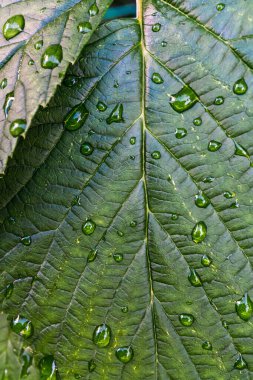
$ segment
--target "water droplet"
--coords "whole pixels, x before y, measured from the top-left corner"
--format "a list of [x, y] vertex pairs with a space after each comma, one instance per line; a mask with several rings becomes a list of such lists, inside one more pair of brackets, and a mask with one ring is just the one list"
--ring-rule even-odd
[[221, 3], [220, 3], [216, 5], [216, 9], [219, 11], [221, 11], [225, 8], [225, 4]]
[[194, 270], [196, 269], [190, 268], [190, 272], [188, 276], [188, 278], [192, 286], [193, 285], [194, 287], [198, 287], [202, 286], [202, 282], [200, 277], [196, 271]]
[[159, 32], [161, 28], [161, 24], [159, 23], [157, 23], [152, 26], [152, 31], [155, 32]]
[[203, 255], [201, 259], [201, 264], [206, 267], [209, 267], [211, 265], [212, 261], [212, 259], [207, 255]]
[[103, 323], [95, 328], [93, 335], [93, 342], [99, 347], [106, 347], [109, 345], [111, 337], [111, 330], [109, 326], [107, 324]]
[[114, 255], [113, 253], [113, 257], [116, 262], [121, 262], [123, 259], [123, 255], [119, 253], [115, 253]]
[[211, 176], [208, 176], [204, 178], [203, 181], [205, 183], [209, 183], [213, 182], [215, 178]]
[[73, 207], [77, 205], [80, 205], [80, 197], [81, 196], [78, 195], [74, 196], [74, 197], [71, 202], [71, 206]]
[[10, 216], [8, 219], [8, 222], [11, 224], [15, 224], [16, 223], [16, 219], [14, 217]]
[[193, 124], [196, 126], [200, 126], [202, 124], [202, 120], [201, 117], [198, 117], [193, 120]]
[[75, 379], [80, 379], [83, 377], [79, 374], [75, 373], [74, 376]]
[[130, 159], [133, 160], [135, 160], [135, 156], [134, 155], [130, 155]]
[[92, 358], [88, 363], [88, 370], [89, 372], [93, 372], [96, 368], [96, 365], [94, 360]]
[[185, 137], [186, 135], [187, 137], [187, 130], [184, 128], [177, 128], [175, 134], [175, 135], [177, 139], [181, 139]]
[[10, 126], [10, 132], [13, 137], [17, 137], [22, 134], [26, 130], [27, 126], [26, 121], [25, 119], [18, 119], [14, 121], [13, 121]]
[[222, 145], [223, 144], [219, 142], [214, 140], [211, 140], [208, 144], [208, 149], [210, 152], [214, 152], [218, 151], [221, 147]]
[[160, 159], [161, 157], [161, 153], [158, 151], [154, 151], [154, 153], [153, 151], [151, 155], [153, 159]]
[[29, 338], [33, 333], [33, 326], [31, 322], [26, 318], [22, 316], [18, 315], [17, 317], [12, 319], [10, 325], [11, 329], [16, 333], [25, 338]]
[[96, 3], [94, 3], [94, 5], [93, 3], [89, 9], [89, 13], [90, 17], [96, 16], [99, 12], [99, 9]]
[[3, 34], [6, 40], [9, 40], [13, 38], [19, 34], [24, 30], [25, 26], [25, 20], [23, 16], [24, 15], [17, 15], [13, 16], [6, 21], [3, 27]]
[[68, 87], [72, 87], [76, 84], [77, 84], [79, 78], [75, 76], [69, 75], [68, 75], [64, 78], [63, 83], [64, 85]]
[[152, 76], [152, 81], [156, 84], [162, 84], [164, 82], [163, 79], [159, 73], [153, 73]]
[[171, 220], [175, 220], [174, 221], [178, 219], [178, 215], [176, 214], [172, 214], [171, 216]]
[[170, 175], [168, 175], [167, 180], [169, 182], [173, 181], [172, 180], [172, 176]]
[[223, 194], [224, 197], [228, 199], [230, 199], [234, 197], [235, 197], [236, 194], [233, 192], [227, 191], [226, 190]]
[[246, 93], [248, 89], [247, 83], [246, 83], [244, 78], [240, 78], [242, 79], [237, 80], [234, 85], [233, 88], [234, 93], [238, 95], [242, 95]]
[[192, 325], [194, 321], [194, 317], [190, 314], [180, 314], [179, 316], [179, 320], [182, 325], [186, 326], [190, 326]]
[[42, 68], [47, 69], [53, 69], [57, 67], [61, 62], [63, 58], [63, 53], [62, 46], [59, 44], [52, 44], [54, 45], [50, 45], [44, 52], [41, 58], [41, 64]]
[[82, 232], [86, 235], [90, 235], [93, 234], [96, 228], [96, 224], [92, 220], [88, 220], [83, 224], [82, 228]]
[[7, 78], [5, 78], [1, 80], [0, 83], [0, 89], [5, 89], [8, 83], [8, 82]]
[[83, 22], [79, 23], [79, 24], [77, 28], [79, 33], [85, 34], [91, 32], [92, 30], [92, 26], [90, 22]]
[[67, 115], [64, 121], [64, 125], [66, 129], [70, 131], [74, 131], [78, 129], [84, 124], [87, 119], [89, 115], [89, 113], [84, 104], [82, 103], [73, 108]]
[[243, 358], [241, 354], [239, 354], [237, 359], [234, 364], [234, 368], [237, 369], [242, 370], [247, 368], [247, 363], [244, 358]]
[[57, 367], [53, 356], [51, 355], [47, 355], [40, 360], [38, 365], [40, 372], [40, 380], [44, 380], [55, 379], [57, 378]]
[[128, 311], [128, 307], [127, 306], [123, 306], [121, 309], [121, 310], [123, 313], [127, 313]]
[[114, 83], [113, 87], [115, 88], [119, 88], [119, 82], [115, 80]]
[[81, 145], [80, 150], [81, 154], [86, 155], [84, 156], [89, 156], [93, 153], [94, 149], [92, 145], [90, 143], [86, 142], [85, 142]]
[[129, 140], [131, 145], [134, 145], [136, 142], [136, 137], [131, 137], [130, 140]]
[[192, 238], [193, 242], [197, 244], [203, 242], [203, 241], [206, 237], [207, 233], [207, 228], [206, 224], [202, 221], [198, 222], [198, 224], [197, 222], [192, 231]]
[[123, 113], [123, 106], [122, 104], [118, 104], [113, 110], [109, 117], [106, 120], [107, 124], [117, 123], [124, 122]]
[[129, 75], [132, 73], [129, 69], [127, 72], [126, 70], [126, 74]]
[[119, 347], [115, 352], [115, 354], [118, 360], [125, 364], [129, 362], [133, 359], [134, 355], [134, 351], [132, 347], [130, 346], [126, 346], [128, 347]]
[[173, 109], [177, 112], [181, 113], [189, 109], [195, 105], [198, 101], [197, 94], [196, 96], [195, 92], [189, 87], [184, 86], [179, 92], [175, 94], [170, 97], [170, 104]]
[[12, 294], [14, 289], [14, 285], [13, 283], [9, 283], [5, 288], [5, 298], [8, 299], [10, 298]]
[[9, 113], [9, 111], [11, 107], [14, 100], [14, 92], [11, 92], [6, 95], [4, 104], [3, 108], [5, 116], [5, 118], [7, 118]]
[[224, 102], [224, 98], [221, 96], [219, 96], [215, 98], [214, 103], [216, 105], [222, 105]]
[[41, 40], [37, 41], [34, 45], [34, 47], [36, 50], [40, 50], [43, 46], [43, 40]]
[[99, 111], [102, 112], [106, 111], [107, 107], [108, 106], [104, 103], [100, 101], [96, 104], [98, 105], [96, 106]]
[[236, 311], [239, 317], [243, 320], [247, 321], [251, 318], [253, 311], [253, 304], [247, 292], [246, 292], [242, 298], [240, 300], [236, 301], [235, 308], [236, 306]]
[[92, 262], [96, 259], [97, 255], [97, 250], [93, 250], [88, 254], [87, 261], [88, 262]]
[[211, 351], [212, 349], [212, 345], [210, 341], [205, 341], [202, 343], [202, 347], [203, 349]]
[[210, 203], [210, 201], [207, 196], [203, 193], [201, 192], [203, 191], [198, 191], [200, 192], [196, 195], [195, 196], [195, 202], [196, 206], [202, 208], [206, 208]]
[[27, 246], [31, 245], [31, 236], [25, 236], [21, 238], [20, 237], [20, 241], [23, 245]]
[[228, 329], [228, 324], [224, 319], [222, 322], [222, 326], [226, 329]]
[[236, 201], [230, 205], [230, 208], [238, 208], [239, 207], [239, 203], [237, 199], [236, 200]]
[[166, 41], [162, 41], [161, 45], [163, 46], [161, 47], [166, 47], [167, 46], [167, 42]]
[[137, 226], [137, 222], [133, 220], [130, 222], [130, 226], [133, 227], [133, 228]]
[[237, 155], [242, 156], [249, 158], [249, 155], [247, 151], [243, 146], [238, 143], [234, 141], [235, 147], [235, 153], [233, 154]]
[[20, 356], [22, 364], [22, 368], [20, 377], [21, 379], [29, 375], [29, 368], [32, 364], [32, 362], [33, 358], [31, 349], [27, 348], [28, 349], [22, 349]]

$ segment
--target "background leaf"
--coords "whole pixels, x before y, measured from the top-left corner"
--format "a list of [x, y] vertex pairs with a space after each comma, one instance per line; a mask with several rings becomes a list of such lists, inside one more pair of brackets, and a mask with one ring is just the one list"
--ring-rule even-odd
[[[74, 63], [84, 46], [88, 41], [94, 28], [98, 25], [105, 11], [110, 4], [111, 0], [87, 0], [63, 0], [59, 1], [45, 0], [28, 0], [24, 1], [4, 1], [0, 10], [1, 28], [0, 41], [0, 173], [4, 172], [8, 158], [13, 152], [18, 140], [9, 133], [10, 125], [14, 120], [25, 119], [28, 127], [34, 115], [40, 105], [45, 107], [55, 91], [57, 85], [61, 83], [69, 63]], [[61, 63], [52, 70], [43, 68], [41, 64], [42, 57], [48, 47], [54, 45], [61, 45], [63, 51]], [[9, 39], [10, 27], [4, 35], [6, 21], [11, 20], [10, 25], [17, 24], [17, 18], [13, 20], [15, 16], [23, 20], [17, 30], [17, 34], [11, 34], [12, 38]]]
[[[203, 18], [208, 8], [210, 20], [219, 17], [224, 29], [236, 8], [233, 0], [220, 12], [215, 5], [201, 6], [202, 2], [147, 2], [143, 3], [143, 23], [133, 20], [114, 21], [100, 27], [76, 64], [68, 72], [65, 83], [58, 90], [47, 109], [37, 114], [26, 140], [19, 145], [6, 176], [1, 182], [2, 205], [1, 256], [3, 308], [12, 316], [21, 314], [32, 320], [35, 334], [27, 341], [34, 344], [39, 356], [54, 354], [62, 378], [109, 379], [251, 379], [253, 370], [252, 339], [252, 305], [245, 293], [253, 300], [252, 253], [252, 169], [251, 165], [252, 145], [251, 107], [252, 101], [252, 69], [227, 42], [216, 35]], [[66, 115], [81, 104], [88, 110], [89, 116], [80, 129], [71, 132], [63, 128]], [[95, 328], [104, 323], [111, 327], [112, 337], [107, 348], [98, 348], [92, 340]], [[231, 38], [243, 38], [241, 26], [251, 10], [250, 6], [240, 9], [231, 31]], [[135, 356], [125, 365], [115, 356], [115, 349], [131, 345]], [[201, 236], [192, 237], [192, 231], [205, 222], [208, 232], [200, 244], [195, 243]], [[241, 95], [235, 93], [235, 84], [243, 78], [248, 89]], [[4, 290], [9, 283], [15, 284], [12, 296], [4, 301]], [[185, 103], [186, 112], [177, 112], [184, 99], [192, 101], [192, 107]], [[247, 318], [242, 314], [244, 300], [248, 300]], [[73, 76], [78, 79], [74, 86], [66, 87]], [[89, 372], [91, 360], [96, 364], [93, 374]]]

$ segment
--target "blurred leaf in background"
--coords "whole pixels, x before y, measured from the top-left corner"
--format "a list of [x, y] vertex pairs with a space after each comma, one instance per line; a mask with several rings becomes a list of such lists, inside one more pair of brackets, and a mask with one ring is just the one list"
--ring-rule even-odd
[[134, 0], [118, 0], [114, 1], [113, 5], [108, 11], [105, 17], [107, 19], [111, 19], [123, 17], [135, 17], [136, 15], [136, 1]]

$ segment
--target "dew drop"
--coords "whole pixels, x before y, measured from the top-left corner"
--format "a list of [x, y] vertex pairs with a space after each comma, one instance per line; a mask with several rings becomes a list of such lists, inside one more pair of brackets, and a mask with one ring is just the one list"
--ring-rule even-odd
[[133, 359], [134, 355], [134, 351], [132, 347], [130, 346], [126, 346], [128, 347], [120, 347], [116, 349], [115, 354], [118, 360], [125, 364], [129, 362]]
[[3, 108], [5, 116], [5, 118], [7, 118], [9, 113], [9, 111], [11, 107], [14, 100], [14, 92], [11, 92], [6, 95], [4, 104]]
[[96, 369], [96, 365], [94, 360], [92, 358], [88, 363], [88, 370], [90, 373], [94, 371]]
[[249, 158], [249, 155], [247, 151], [243, 146], [238, 143], [234, 141], [235, 147], [235, 153], [233, 154], [237, 155], [242, 156]]
[[223, 144], [219, 142], [214, 140], [211, 140], [208, 144], [208, 149], [210, 152], [214, 152], [218, 151], [221, 147], [222, 145]]
[[14, 289], [14, 285], [13, 283], [9, 283], [5, 288], [5, 292], [4, 292], [6, 300], [7, 299], [9, 299], [10, 298], [12, 294]]
[[43, 46], [43, 40], [41, 40], [37, 41], [34, 45], [34, 47], [36, 50], [40, 50]]
[[239, 317], [243, 320], [247, 321], [251, 318], [253, 311], [253, 304], [247, 292], [246, 292], [242, 298], [240, 300], [236, 301], [235, 305], [236, 311]]
[[35, 63], [33, 59], [30, 59], [28, 62], [29, 67], [30, 66], [33, 66]]
[[238, 95], [242, 95], [246, 93], [248, 89], [248, 88], [247, 84], [244, 78], [240, 78], [242, 79], [237, 80], [234, 85], [233, 88], [233, 92]]
[[197, 222], [192, 231], [192, 238], [193, 242], [197, 244], [203, 242], [203, 241], [206, 237], [207, 233], [207, 228], [206, 224], [202, 221], [198, 222], [198, 224]]
[[180, 314], [179, 316], [179, 320], [182, 325], [187, 326], [191, 326], [193, 324], [194, 320], [194, 319], [193, 315], [189, 314]]
[[90, 156], [93, 152], [94, 150], [93, 146], [89, 143], [87, 142], [85, 142], [81, 145], [80, 150], [81, 154], [86, 156]]
[[195, 269], [191, 268], [190, 267], [190, 272], [188, 276], [188, 279], [192, 286], [193, 285], [194, 287], [198, 287], [202, 286], [202, 282], [200, 277], [196, 271]]
[[107, 124], [118, 123], [124, 122], [123, 113], [123, 104], [119, 104], [117, 105], [116, 105], [109, 117], [106, 120]]
[[119, 88], [119, 82], [118, 81], [114, 81], [114, 83], [113, 87], [115, 88]]
[[3, 27], [3, 34], [6, 40], [9, 40], [13, 38], [19, 34], [24, 30], [25, 24], [25, 20], [23, 16], [24, 15], [17, 15], [10, 17], [5, 23]]
[[203, 255], [201, 259], [201, 264], [205, 267], [209, 267], [211, 265], [212, 261], [212, 259], [207, 255]]
[[96, 104], [98, 105], [96, 106], [99, 111], [101, 112], [105, 112], [107, 108], [107, 105], [104, 103], [100, 101]]
[[211, 176], [208, 176], [204, 178], [203, 181], [205, 183], [209, 183], [213, 182], [215, 178]]
[[161, 28], [161, 24], [159, 23], [157, 23], [152, 26], [152, 31], [155, 32], [159, 32]]
[[127, 306], [123, 306], [121, 309], [122, 313], [127, 313], [128, 311], [128, 307]]
[[13, 121], [10, 126], [10, 132], [13, 137], [17, 137], [21, 135], [26, 130], [27, 126], [26, 120], [24, 119], [18, 119], [14, 121]]
[[228, 199], [230, 199], [234, 197], [235, 197], [236, 194], [233, 192], [227, 191], [226, 190], [223, 194], [224, 197]]
[[52, 44], [54, 45], [50, 45], [44, 52], [41, 58], [41, 64], [42, 68], [47, 69], [53, 69], [57, 67], [61, 62], [63, 58], [63, 53], [62, 46], [59, 44]]
[[201, 117], [198, 117], [193, 120], [193, 124], [196, 126], [200, 126], [202, 124], [202, 120]]
[[216, 5], [216, 9], [219, 11], [221, 11], [225, 8], [225, 4], [221, 3], [220, 3]]
[[212, 345], [210, 341], [204, 341], [202, 344], [202, 348], [206, 350], [211, 351], [212, 349]]
[[123, 259], [123, 255], [119, 253], [115, 253], [114, 255], [113, 253], [113, 257], [116, 262], [121, 262]]
[[21, 358], [22, 366], [21, 373], [20, 377], [21, 379], [29, 375], [29, 368], [32, 364], [33, 359], [31, 350], [27, 349], [22, 349], [20, 357]]
[[7, 78], [5, 78], [1, 80], [0, 83], [0, 89], [5, 89], [8, 83], [8, 82]]
[[222, 326], [226, 329], [228, 329], [228, 324], [224, 319], [222, 322]]
[[31, 241], [31, 236], [25, 236], [21, 238], [20, 237], [20, 241], [23, 245], [27, 246], [31, 245], [32, 239]]
[[174, 221], [178, 219], [178, 215], [176, 214], [172, 214], [171, 216], [171, 220], [175, 220]]
[[167, 46], [167, 42], [166, 41], [162, 41], [161, 45], [163, 46], [161, 47], [166, 47]]
[[230, 208], [238, 208], [239, 207], [239, 203], [237, 199], [236, 200], [236, 201], [230, 205]]
[[133, 160], [135, 160], [135, 156], [134, 155], [130, 155], [130, 159]]
[[133, 220], [130, 222], [130, 226], [133, 228], [137, 226], [137, 222]]
[[109, 345], [111, 337], [111, 330], [109, 326], [107, 324], [103, 323], [95, 328], [93, 335], [93, 341], [98, 347], [103, 348], [101, 347], [106, 347]]
[[164, 82], [163, 79], [159, 73], [153, 73], [152, 76], [152, 81], [156, 84], [162, 84]]
[[83, 224], [82, 228], [82, 232], [86, 235], [90, 235], [93, 234], [96, 228], [96, 224], [92, 220], [88, 220]]
[[154, 153], [153, 151], [151, 155], [153, 159], [157, 159], [156, 160], [161, 158], [161, 153], [158, 151], [154, 151]]
[[124, 233], [123, 232], [118, 230], [117, 232], [118, 236], [123, 237], [124, 235]]
[[73, 207], [77, 205], [80, 205], [80, 197], [81, 196], [77, 195], [75, 196], [74, 196], [71, 202], [71, 206]]
[[170, 100], [170, 104], [171, 106], [176, 112], [181, 113], [189, 109], [195, 105], [198, 101], [197, 94], [196, 96], [195, 92], [189, 87], [184, 86], [177, 94], [171, 95]]
[[94, 5], [93, 3], [89, 9], [89, 13], [90, 17], [96, 16], [99, 12], [99, 9], [96, 3], [94, 3]]
[[241, 354], [239, 354], [234, 364], [234, 368], [237, 369], [242, 370], [247, 368], [247, 363]]
[[82, 22], [80, 23], [79, 23], [77, 28], [79, 33], [85, 34], [91, 32], [92, 30], [92, 26], [90, 22]]
[[72, 87], [77, 84], [78, 80], [78, 78], [74, 76], [70, 75], [69, 75], [65, 77], [63, 81], [63, 84], [68, 87]]
[[65, 118], [64, 123], [65, 128], [70, 131], [74, 131], [78, 129], [84, 124], [87, 119], [89, 115], [89, 113], [84, 104], [82, 103], [73, 108], [67, 115]]
[[44, 380], [55, 379], [57, 378], [57, 367], [53, 356], [52, 355], [49, 355], [45, 356], [40, 360], [38, 365], [40, 372], [40, 380]]
[[195, 205], [200, 208], [206, 208], [210, 203], [210, 201], [207, 196], [203, 193], [201, 192], [203, 191], [198, 191], [200, 192], [196, 195], [195, 196]]
[[97, 250], [93, 250], [88, 254], [87, 261], [88, 262], [93, 262], [97, 257]]
[[175, 133], [175, 137], [178, 139], [181, 139], [185, 137], [186, 135], [187, 137], [187, 130], [184, 128], [177, 128]]
[[136, 141], [136, 137], [131, 137], [130, 140], [129, 140], [131, 145], [135, 145]]
[[219, 96], [215, 98], [214, 103], [216, 105], [222, 105], [224, 102], [224, 98], [221, 96]]
[[20, 315], [18, 315], [18, 316], [12, 319], [10, 325], [11, 329], [16, 333], [25, 338], [29, 338], [33, 333], [33, 326], [31, 322], [26, 318]]

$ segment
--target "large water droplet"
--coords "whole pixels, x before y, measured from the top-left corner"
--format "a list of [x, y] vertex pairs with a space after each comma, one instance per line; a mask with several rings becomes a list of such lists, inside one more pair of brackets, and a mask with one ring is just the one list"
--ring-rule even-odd
[[219, 96], [215, 98], [214, 103], [216, 105], [222, 105], [224, 102], [224, 98], [221, 96]]
[[235, 155], [243, 156], [249, 158], [249, 155], [247, 151], [243, 146], [238, 143], [234, 141], [235, 147]]
[[177, 112], [181, 113], [189, 109], [195, 105], [198, 101], [197, 94], [196, 96], [195, 92], [189, 87], [184, 86], [177, 94], [171, 95], [170, 100], [170, 104], [173, 109]]
[[206, 208], [210, 203], [210, 201], [207, 196], [203, 193], [201, 192], [203, 191], [198, 191], [200, 192], [196, 195], [195, 196], [195, 202], [196, 206], [202, 208]]
[[14, 92], [11, 92], [6, 95], [4, 104], [3, 108], [5, 116], [6, 119], [8, 116], [8, 114], [14, 100]]
[[88, 370], [89, 372], [93, 372], [96, 368], [96, 365], [94, 360], [92, 358], [88, 363]]
[[109, 117], [106, 120], [107, 124], [117, 123], [124, 122], [123, 113], [123, 104], [119, 104], [117, 105], [116, 105]]
[[133, 359], [134, 355], [134, 351], [132, 347], [130, 346], [126, 346], [128, 347], [119, 347], [115, 352], [115, 354], [118, 360], [125, 364], [129, 362]]
[[93, 3], [89, 9], [89, 13], [90, 17], [96, 16], [99, 12], [99, 9], [96, 3], [94, 3], [94, 5]]
[[26, 130], [27, 126], [26, 120], [24, 119], [18, 119], [14, 121], [13, 121], [10, 126], [10, 132], [13, 137], [17, 137], [21, 135]]
[[246, 82], [244, 78], [240, 78], [242, 79], [237, 80], [234, 85], [233, 88], [234, 93], [238, 95], [242, 95], [246, 93], [248, 89], [247, 83]]
[[177, 128], [175, 133], [175, 137], [178, 139], [180, 139], [184, 138], [187, 134], [187, 130], [184, 128]]
[[212, 349], [212, 345], [210, 341], [205, 341], [202, 343], [202, 347], [203, 349], [211, 351]]
[[96, 224], [92, 220], [88, 220], [83, 224], [82, 229], [82, 230], [85, 235], [90, 235], [94, 232], [96, 228]]
[[79, 33], [85, 34], [88, 33], [92, 31], [92, 26], [90, 22], [82, 22], [80, 23], [79, 24], [77, 28]]
[[225, 8], [225, 4], [221, 3], [220, 3], [216, 5], [216, 9], [219, 11], [221, 11]]
[[206, 238], [207, 232], [207, 228], [206, 224], [202, 221], [198, 222], [198, 224], [197, 222], [192, 231], [192, 238], [193, 242], [198, 244], [199, 243], [204, 242], [202, 241]]
[[108, 106], [104, 103], [100, 101], [96, 104], [98, 105], [96, 106], [99, 111], [102, 112], [106, 111], [107, 107]]
[[17, 15], [10, 17], [5, 23], [3, 27], [3, 34], [6, 40], [9, 40], [13, 38], [19, 34], [24, 30], [25, 24], [25, 20], [23, 16], [24, 15]]
[[236, 360], [234, 364], [234, 368], [237, 369], [242, 370], [247, 368], [247, 363], [241, 354], [239, 354], [237, 359]]
[[190, 282], [193, 286], [198, 287], [202, 286], [202, 282], [200, 277], [196, 271], [195, 269], [191, 268], [190, 267], [190, 272], [188, 276], [188, 278]]
[[33, 326], [31, 322], [26, 318], [22, 316], [18, 315], [18, 316], [12, 319], [10, 325], [11, 329], [16, 333], [25, 338], [29, 338], [33, 333]]
[[198, 117], [193, 120], [193, 124], [196, 126], [200, 126], [202, 124], [202, 120], [201, 117]]
[[152, 31], [155, 32], [159, 32], [161, 28], [161, 24], [159, 23], [157, 23], [152, 26]]
[[85, 122], [89, 115], [89, 113], [84, 104], [82, 103], [73, 108], [67, 115], [64, 121], [64, 125], [66, 129], [70, 131], [74, 131], [80, 128]]
[[123, 259], [123, 255], [119, 253], [115, 253], [114, 255], [113, 253], [113, 257], [116, 262], [121, 262]]
[[63, 58], [63, 53], [62, 46], [59, 44], [52, 44], [54, 45], [50, 45], [44, 52], [41, 58], [41, 64], [42, 68], [47, 69], [53, 69], [57, 67], [61, 62]]
[[211, 140], [208, 144], [208, 149], [210, 152], [214, 152], [218, 151], [221, 147], [222, 145], [223, 144], [219, 142], [214, 140]]
[[206, 267], [209, 267], [211, 265], [212, 261], [212, 259], [207, 255], [203, 255], [201, 259], [201, 264]]
[[80, 150], [81, 154], [86, 155], [84, 156], [89, 156], [93, 153], [94, 149], [92, 145], [90, 143], [86, 142], [85, 142], [81, 145]]
[[164, 82], [163, 79], [159, 73], [153, 73], [152, 76], [152, 81], [156, 84], [162, 84]]
[[99, 347], [106, 347], [109, 345], [111, 337], [111, 330], [109, 326], [107, 324], [103, 323], [95, 328], [93, 335], [93, 342]]
[[6, 88], [6, 87], [8, 83], [8, 82], [7, 78], [5, 78], [1, 80], [0, 83], [0, 89], [2, 89]]
[[182, 325], [187, 326], [191, 326], [193, 324], [194, 320], [194, 319], [193, 315], [189, 314], [186, 314], [184, 313], [179, 315], [179, 320]]
[[10, 298], [12, 294], [14, 289], [14, 285], [13, 283], [9, 283], [5, 288], [5, 298], [8, 299]]
[[27, 246], [31, 245], [31, 240], [32, 242], [31, 236], [25, 236], [21, 238], [20, 237], [20, 241], [23, 245]]
[[44, 380], [55, 379], [57, 378], [57, 367], [53, 356], [51, 355], [47, 355], [40, 360], [39, 364], [40, 376], [40, 380]]
[[88, 262], [92, 262], [96, 259], [97, 255], [97, 250], [93, 250], [88, 254], [87, 261]]
[[152, 152], [151, 156], [153, 159], [157, 159], [156, 160], [161, 158], [161, 153], [158, 151], [154, 151], [155, 152]]
[[238, 316], [243, 320], [247, 321], [251, 318], [253, 311], [253, 304], [247, 292], [246, 292], [242, 298], [236, 302], [235, 306]]

